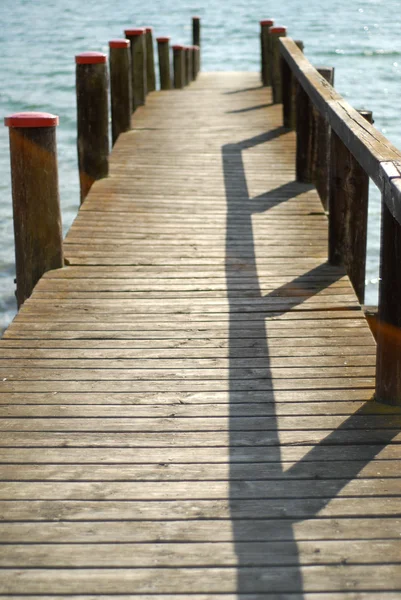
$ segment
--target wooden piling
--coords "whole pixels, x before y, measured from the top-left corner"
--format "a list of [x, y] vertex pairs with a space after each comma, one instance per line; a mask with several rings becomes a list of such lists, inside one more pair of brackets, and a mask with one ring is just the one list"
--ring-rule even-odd
[[146, 27], [145, 31], [146, 37], [146, 57], [147, 79], [147, 93], [155, 91], [156, 87], [155, 62], [154, 57], [153, 34], [153, 29], [150, 27]]
[[185, 58], [185, 53], [184, 46], [180, 45], [173, 45], [173, 58], [174, 80], [174, 89], [181, 89], [185, 87], [185, 73], [186, 69]]
[[108, 176], [109, 139], [108, 134], [108, 87], [107, 58], [105, 54], [96, 52], [86, 52], [75, 56], [76, 66], [77, 120], [78, 138], [78, 156], [81, 198], [81, 204], [95, 181]]
[[274, 19], [265, 19], [260, 21], [260, 31], [261, 53], [261, 77], [263, 86], [271, 86], [271, 56], [270, 37], [269, 30], [274, 24]]
[[[329, 262], [334, 265], [344, 265], [352, 283], [360, 303], [364, 303], [367, 227], [369, 178], [358, 162], [334, 131], [331, 132], [329, 191]], [[372, 122], [372, 113], [368, 111], [360, 111], [367, 121]]]
[[383, 192], [382, 207], [381, 246], [377, 335], [376, 390], [376, 400], [393, 405], [401, 405], [401, 281], [400, 272], [401, 256], [401, 238], [400, 211], [395, 209], [399, 203], [401, 187], [398, 179], [396, 186], [396, 200], [393, 199], [393, 191], [390, 185], [386, 185]]
[[[294, 130], [296, 129], [297, 98], [298, 81], [294, 76], [286, 61], [282, 57], [280, 66], [281, 70], [282, 86], [283, 121], [283, 125], [287, 128]], [[299, 49], [303, 52], [304, 48], [303, 42], [297, 39], [295, 42]]]
[[185, 84], [188, 85], [191, 83], [192, 79], [193, 68], [192, 63], [193, 63], [192, 58], [192, 54], [193, 54], [191, 46], [186, 46], [185, 49], [184, 53], [185, 57]]
[[274, 26], [269, 28], [269, 39], [271, 59], [270, 67], [271, 77], [271, 81], [273, 96], [273, 103], [277, 104], [282, 102], [282, 93], [281, 70], [281, 55], [279, 45], [279, 38], [286, 36], [287, 31], [286, 27], [280, 26]]
[[[331, 129], [327, 123], [325, 117], [318, 112], [316, 108], [313, 108], [312, 116], [314, 123], [314, 135], [313, 139], [311, 161], [312, 179], [315, 184], [325, 210], [328, 210], [329, 186], [330, 143]], [[334, 85], [334, 67], [317, 67], [318, 72], [330, 85]]]
[[109, 58], [110, 70], [110, 86], [111, 106], [112, 128], [112, 143], [114, 144], [120, 134], [130, 129], [131, 125], [132, 91], [131, 84], [131, 58], [130, 41], [127, 39], [109, 41], [110, 54]]
[[196, 80], [199, 73], [200, 67], [200, 50], [199, 46], [194, 46], [192, 47], [193, 53], [193, 80]]
[[147, 89], [147, 72], [146, 49], [146, 43], [145, 28], [138, 28], [136, 29], [129, 29], [125, 30], [126, 38], [130, 40], [131, 46], [131, 64], [132, 86], [132, 113], [140, 106], [144, 105], [146, 101]]
[[[309, 115], [302, 117], [302, 112], [299, 118], [308, 122], [308, 130], [303, 132], [301, 143], [302, 149], [302, 155], [305, 162], [303, 166], [303, 182], [316, 183], [316, 179], [319, 171], [319, 179], [323, 195], [326, 190], [326, 200], [325, 205], [327, 208], [328, 184], [328, 165], [330, 153], [329, 142], [330, 136], [330, 132], [325, 119], [319, 112], [312, 102], [307, 101]], [[334, 69], [330, 67], [316, 67], [316, 69], [323, 78], [330, 83], [334, 77]]]
[[194, 46], [196, 46], [200, 47], [201, 45], [201, 21], [199, 16], [195, 16], [193, 17], [192, 18], [192, 42]]
[[58, 123], [58, 117], [47, 113], [17, 113], [5, 119], [5, 125], [9, 127], [15, 244], [16, 270], [16, 297], [19, 308], [30, 295], [37, 282], [46, 271], [61, 268], [64, 262], [58, 179], [56, 140], [56, 127]]
[[169, 45], [170, 39], [169, 37], [157, 37], [158, 51], [159, 66], [160, 82], [160, 86], [162, 90], [167, 90], [171, 89], [172, 85], [171, 81], [170, 64], [170, 49]]
[[311, 111], [310, 100], [307, 94], [304, 90], [301, 85], [297, 84], [296, 89], [296, 180], [303, 183], [311, 183], [309, 159], [310, 153], [309, 151], [311, 136], [311, 126], [310, 122], [311, 116]]

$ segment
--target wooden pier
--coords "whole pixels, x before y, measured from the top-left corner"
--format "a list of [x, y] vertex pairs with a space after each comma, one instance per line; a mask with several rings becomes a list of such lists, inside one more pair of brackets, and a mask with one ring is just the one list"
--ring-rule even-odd
[[262, 600], [397, 600], [401, 593], [401, 409], [374, 403], [376, 345], [344, 268], [327, 263], [327, 218], [315, 187], [295, 180], [295, 132], [283, 127], [281, 104], [272, 104], [271, 89], [261, 86], [259, 75], [248, 73], [203, 73], [187, 89], [153, 92], [133, 116], [132, 130], [120, 135], [110, 157], [110, 174], [92, 187], [63, 245], [67, 267], [45, 273], [0, 342], [1, 460], [0, 598], [127, 598], [138, 600]]

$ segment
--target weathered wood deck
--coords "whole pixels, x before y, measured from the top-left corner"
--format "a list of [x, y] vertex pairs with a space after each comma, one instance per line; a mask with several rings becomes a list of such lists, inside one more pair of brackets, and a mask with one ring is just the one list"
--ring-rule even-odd
[[46, 274], [0, 342], [2, 432], [0, 440], [1, 474], [0, 597], [152, 598], [330, 600], [400, 599], [401, 590], [401, 411], [373, 403], [375, 344], [348, 280], [340, 269], [327, 265], [327, 222], [315, 190], [294, 181], [294, 135], [281, 127], [281, 106], [270, 106], [270, 92], [260, 87], [257, 74], [204, 74], [187, 90], [154, 93], [134, 116], [134, 130], [120, 138], [112, 153], [111, 177], [94, 185], [65, 242], [69, 268]]

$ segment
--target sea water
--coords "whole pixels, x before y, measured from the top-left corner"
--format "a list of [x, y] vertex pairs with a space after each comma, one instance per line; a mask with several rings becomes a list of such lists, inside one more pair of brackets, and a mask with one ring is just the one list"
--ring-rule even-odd
[[[373, 110], [375, 126], [401, 149], [401, 104], [399, 100], [401, 67], [401, 2], [392, 0], [273, 0], [267, 3], [259, 0], [151, 0], [142, 3], [121, 0], [0, 0], [2, 23], [0, 31], [0, 114], [4, 116], [17, 111], [44, 111], [60, 115], [60, 125], [57, 130], [60, 188], [64, 231], [68, 230], [79, 206], [79, 192], [76, 151], [76, 108], [74, 82], [75, 76], [74, 55], [89, 50], [108, 52], [108, 40], [122, 36], [125, 27], [152, 26], [156, 36], [169, 35], [174, 43], [191, 43], [191, 17], [198, 14], [202, 20], [202, 66], [205, 71], [241, 70], [257, 71], [259, 67], [259, 20], [271, 17], [279, 24], [286, 25], [290, 36], [304, 41], [306, 55], [313, 64], [335, 67], [335, 87], [354, 107]], [[0, 127], [0, 330], [8, 324], [15, 314], [14, 253], [8, 139], [8, 129]], [[366, 303], [376, 304], [377, 293], [380, 231], [380, 195], [371, 185], [370, 203]]]

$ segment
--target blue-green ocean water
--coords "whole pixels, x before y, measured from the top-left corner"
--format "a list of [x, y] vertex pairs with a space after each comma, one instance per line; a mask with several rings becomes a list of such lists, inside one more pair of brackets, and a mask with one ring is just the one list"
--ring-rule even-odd
[[[373, 110], [376, 126], [397, 146], [401, 148], [401, 104], [399, 100], [401, 73], [401, 2], [393, 0], [269, 0], [153, 0], [143, 3], [119, 0], [0, 0], [2, 20], [0, 31], [0, 115], [5, 116], [15, 111], [42, 110], [59, 115], [58, 141], [60, 188], [64, 229], [68, 229], [77, 212], [79, 201], [76, 150], [76, 112], [74, 82], [74, 54], [88, 50], [108, 51], [108, 40], [122, 35], [123, 29], [128, 26], [153, 26], [157, 35], [170, 35], [175, 42], [191, 43], [191, 16], [196, 14], [202, 17], [202, 62], [204, 70], [259, 70], [259, 22], [261, 18], [274, 17], [277, 24], [287, 25], [290, 37], [304, 41], [306, 55], [315, 65], [327, 65], [336, 67], [336, 88], [355, 107]], [[14, 255], [8, 144], [8, 131], [2, 126], [0, 135], [0, 330], [8, 324], [15, 313], [14, 288]], [[367, 303], [375, 303], [377, 293], [380, 197], [373, 187], [370, 202], [367, 283]]]

